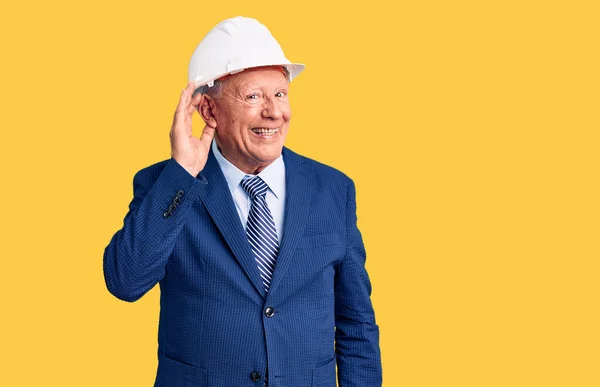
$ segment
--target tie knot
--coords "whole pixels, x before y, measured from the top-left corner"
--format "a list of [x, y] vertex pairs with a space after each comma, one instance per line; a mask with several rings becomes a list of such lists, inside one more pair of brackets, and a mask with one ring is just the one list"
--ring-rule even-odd
[[257, 197], [265, 197], [266, 193], [268, 189], [268, 185], [258, 176], [253, 177], [245, 176], [241, 183], [240, 183], [244, 189], [253, 200]]

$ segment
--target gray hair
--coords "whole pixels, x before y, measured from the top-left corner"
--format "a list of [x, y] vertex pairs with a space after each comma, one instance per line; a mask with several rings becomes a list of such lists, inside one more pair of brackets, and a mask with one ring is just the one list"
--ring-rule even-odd
[[206, 94], [214, 98], [219, 98], [221, 95], [223, 86], [226, 82], [228, 80], [222, 80], [216, 79], [218, 80], [214, 80], [214, 83], [212, 87], [207, 86], [209, 85], [204, 85], [199, 87], [194, 90], [193, 96], [194, 96], [199, 93], [202, 94]]

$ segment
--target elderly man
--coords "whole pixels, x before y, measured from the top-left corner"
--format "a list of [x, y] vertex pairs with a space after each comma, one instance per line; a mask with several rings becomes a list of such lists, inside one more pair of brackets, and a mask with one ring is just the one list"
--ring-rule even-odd
[[[159, 282], [161, 291], [156, 387], [190, 386], [230, 387], [253, 386], [290, 387], [336, 387], [352, 387], [382, 386], [378, 328], [370, 299], [371, 287], [365, 267], [365, 253], [361, 235], [356, 225], [355, 189], [352, 181], [339, 171], [299, 155], [283, 146], [290, 124], [289, 83], [305, 66], [289, 62], [268, 30], [256, 20], [238, 17], [220, 22], [201, 42], [190, 61], [190, 83], [182, 92], [171, 129], [171, 158], [138, 171], [134, 178], [134, 196], [121, 229], [113, 237], [104, 253], [104, 271], [107, 289], [119, 299], [134, 302]], [[192, 135], [192, 116], [197, 110], [206, 124], [199, 139]]]

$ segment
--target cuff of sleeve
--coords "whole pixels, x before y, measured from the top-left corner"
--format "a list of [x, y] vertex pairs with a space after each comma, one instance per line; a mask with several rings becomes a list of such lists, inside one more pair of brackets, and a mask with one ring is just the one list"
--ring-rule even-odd
[[170, 232], [177, 228], [183, 221], [184, 216], [194, 200], [198, 197], [200, 188], [209, 182], [200, 174], [196, 177], [192, 176], [189, 172], [173, 159], [171, 158], [167, 163], [145, 199], [149, 199], [147, 210], [147, 214], [150, 218], [147, 223], [154, 226], [148, 230], [150, 237], [148, 240], [153, 244], [163, 240], [167, 237]]

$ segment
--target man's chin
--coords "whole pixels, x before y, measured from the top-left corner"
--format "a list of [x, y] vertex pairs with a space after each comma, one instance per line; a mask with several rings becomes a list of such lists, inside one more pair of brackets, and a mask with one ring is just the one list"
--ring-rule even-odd
[[282, 152], [283, 144], [279, 143], [275, 144], [270, 144], [267, 146], [262, 146], [257, 148], [253, 156], [254, 156], [256, 160], [260, 160], [262, 162], [272, 162], [280, 156]]
[[281, 154], [282, 149], [279, 147], [279, 152], [275, 151], [272, 151], [268, 153], [260, 153], [253, 155], [254, 164], [258, 166], [257, 170], [258, 172], [255, 171], [255, 174], [260, 172], [274, 162]]

